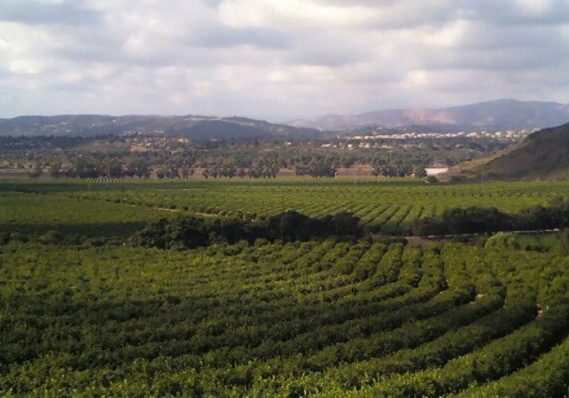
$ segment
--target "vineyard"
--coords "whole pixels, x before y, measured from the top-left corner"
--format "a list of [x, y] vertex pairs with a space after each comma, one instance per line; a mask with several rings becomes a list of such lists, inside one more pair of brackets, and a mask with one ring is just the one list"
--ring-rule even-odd
[[415, 397], [448, 395], [466, 397], [510, 396], [537, 397], [564, 396], [569, 382], [569, 319], [567, 258], [527, 252], [499, 251], [451, 244], [429, 247], [361, 241], [353, 244], [325, 240], [321, 242], [218, 245], [183, 252], [123, 247], [79, 248], [13, 243], [1, 247], [0, 372], [0, 396], [93, 396], [296, 397], [307, 396], [338, 397]]
[[409, 234], [412, 223], [421, 218], [438, 215], [448, 208], [472, 206], [495, 207], [508, 212], [515, 212], [533, 205], [545, 205], [555, 197], [569, 198], [569, 185], [564, 182], [533, 182], [430, 186], [421, 181], [399, 180], [392, 182], [368, 180], [347, 181], [290, 179], [292, 180], [262, 181], [239, 180], [227, 181], [149, 182], [116, 183], [101, 181], [58, 183], [0, 184], [0, 201], [11, 205], [12, 211], [4, 215], [0, 213], [0, 222], [28, 226], [42, 223], [81, 224], [128, 222], [133, 224], [183, 214], [196, 214], [203, 216], [254, 218], [273, 215], [291, 209], [313, 216], [349, 211], [381, 232], [389, 234]]
[[[494, 206], [511, 213], [532, 205], [544, 205], [558, 197], [569, 197], [569, 186], [560, 182], [547, 182], [430, 186], [413, 181], [376, 182], [292, 181], [253, 182], [242, 180], [227, 182], [114, 182], [0, 183], [0, 396], [13, 397], [174, 397], [566, 397], [569, 391], [569, 258], [558, 251], [542, 253], [486, 244], [433, 243], [411, 244], [404, 239], [373, 234], [325, 234], [295, 242], [295, 235], [270, 235], [271, 217], [290, 208], [319, 218], [347, 210], [359, 216], [368, 225], [379, 225], [382, 232], [403, 233], [413, 221], [455, 206]], [[208, 222], [232, 218], [265, 222], [233, 224], [270, 233], [255, 239], [223, 241]], [[189, 236], [183, 226], [199, 218], [207, 228], [203, 243], [192, 248], [174, 245]], [[163, 237], [180, 250], [156, 248], [151, 239]], [[348, 218], [320, 218], [320, 228]], [[283, 217], [272, 224], [285, 225]], [[317, 220], [301, 216], [313, 225]]]

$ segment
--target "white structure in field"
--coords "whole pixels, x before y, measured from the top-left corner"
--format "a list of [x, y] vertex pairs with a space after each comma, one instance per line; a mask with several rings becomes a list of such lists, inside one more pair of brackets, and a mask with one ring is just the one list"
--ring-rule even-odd
[[430, 168], [425, 168], [425, 173], [426, 171], [427, 176], [437, 176], [448, 172], [450, 168], [446, 167], [432, 167]]

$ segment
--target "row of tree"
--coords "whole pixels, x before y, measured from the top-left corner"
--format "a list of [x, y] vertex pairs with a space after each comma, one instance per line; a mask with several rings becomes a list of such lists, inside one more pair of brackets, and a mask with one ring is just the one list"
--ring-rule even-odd
[[360, 219], [349, 213], [340, 213], [319, 218], [314, 218], [295, 211], [287, 211], [287, 212], [256, 221], [247, 221], [235, 218], [222, 218], [213, 220], [192, 216], [169, 220], [164, 219], [150, 224], [132, 237], [132, 242], [137, 245], [167, 249], [171, 248], [184, 249], [198, 247], [220, 242], [235, 243], [243, 240], [253, 242], [258, 239], [290, 241], [306, 241], [317, 238], [338, 237], [343, 238], [350, 237], [357, 238], [362, 236], [364, 231]]
[[493, 207], [489, 208], [473, 207], [447, 209], [439, 216], [420, 219], [414, 223], [413, 228], [414, 235], [427, 236], [436, 236], [481, 233], [487, 233], [501, 231], [513, 231], [539, 230], [569, 227], [569, 200], [556, 199], [548, 206], [535, 206], [527, 208], [516, 214], [508, 214]]
[[[56, 178], [62, 177], [75, 178], [122, 178], [129, 177], [150, 178], [153, 174], [150, 164], [138, 159], [123, 166], [118, 160], [110, 160], [100, 163], [80, 161], [64, 169], [61, 164], [51, 165], [48, 170], [48, 176]], [[237, 167], [233, 165], [223, 165], [205, 168], [200, 174], [205, 178], [276, 178], [280, 169], [275, 166], [255, 167], [247, 169]], [[406, 177], [411, 176], [422, 177], [426, 176], [424, 167], [407, 165], [402, 167], [390, 166], [375, 166], [371, 172], [371, 176], [396, 177]], [[332, 178], [336, 176], [338, 169], [332, 164], [321, 162], [312, 162], [308, 164], [300, 164], [295, 167], [295, 175], [300, 176], [325, 177]], [[159, 179], [169, 179], [188, 178], [194, 175], [194, 168], [180, 167], [174, 164], [167, 164], [155, 169], [154, 176]], [[30, 178], [37, 178], [44, 175], [44, 169], [38, 164], [27, 173]]]
[[398, 165], [380, 164], [376, 163], [373, 167], [372, 174], [373, 176], [394, 177], [406, 177], [411, 176], [422, 177], [426, 177], [426, 173], [425, 166], [427, 165], [421, 164], [417, 165], [407, 164], [396, 166]]
[[236, 177], [243, 178], [247, 177], [250, 178], [276, 178], [279, 171], [279, 167], [269, 166], [258, 166], [247, 169], [243, 168], [238, 168], [232, 165], [223, 165], [221, 166], [216, 166], [212, 168], [205, 168], [202, 172], [202, 176], [205, 178], [232, 178]]

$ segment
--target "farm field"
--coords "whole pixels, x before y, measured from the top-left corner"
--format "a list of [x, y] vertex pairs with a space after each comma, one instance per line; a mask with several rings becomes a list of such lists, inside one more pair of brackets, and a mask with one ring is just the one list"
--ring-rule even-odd
[[566, 70], [569, 59], [569, 0], [450, 1], [228, 0], [0, 0], [0, 398], [569, 398], [569, 109]]
[[558, 237], [520, 236], [520, 247], [547, 245], [548, 253], [454, 243], [410, 244], [399, 238], [372, 235], [319, 238], [300, 242], [266, 238], [230, 244], [211, 238], [197, 248], [180, 250], [145, 247], [130, 238], [150, 223], [192, 214], [209, 220], [221, 217], [260, 218], [292, 209], [317, 217], [349, 210], [386, 233], [403, 234], [414, 220], [457, 206], [493, 206], [511, 212], [569, 195], [569, 184], [558, 182], [508, 183], [431, 186], [412, 180], [349, 183], [318, 180], [263, 181], [234, 180], [224, 183], [207, 181], [161, 182], [0, 182], [0, 397], [333, 397], [565, 397], [569, 386], [569, 257], [561, 254]]
[[[320, 216], [346, 211], [351, 212], [383, 233], [409, 235], [412, 223], [422, 217], [437, 215], [447, 208], [473, 206], [488, 207], [493, 206], [508, 212], [516, 212], [532, 205], [545, 205], [552, 199], [558, 197], [569, 198], [569, 184], [565, 182], [528, 182], [450, 185], [429, 185], [417, 180], [365, 180], [347, 181], [292, 179], [287, 180], [252, 181], [248, 180], [159, 182], [74, 182], [0, 183], [0, 228], [17, 227], [26, 230], [39, 231], [47, 224], [62, 224], [62, 229], [74, 231], [83, 226], [96, 226], [93, 231], [114, 233], [122, 228], [131, 233], [144, 222], [184, 214], [195, 214], [206, 216], [252, 218], [273, 215], [291, 209], [313, 216]], [[119, 229], [117, 223], [123, 224]]]
[[42, 397], [79, 396], [143, 397], [148, 396], [239, 397], [291, 397], [310, 396], [333, 397], [428, 397], [443, 396], [480, 397], [497, 396], [556, 397], [565, 395], [569, 381], [569, 354], [568, 258], [527, 252], [497, 251], [453, 244], [424, 248], [364, 241], [350, 243], [326, 240], [318, 242], [217, 245], [183, 252], [124, 247], [81, 248], [12, 242], [0, 248], [1, 283], [0, 334], [0, 395]]

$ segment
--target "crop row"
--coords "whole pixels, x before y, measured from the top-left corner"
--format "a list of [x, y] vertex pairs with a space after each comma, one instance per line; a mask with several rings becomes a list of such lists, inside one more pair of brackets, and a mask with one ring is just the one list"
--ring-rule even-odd
[[[506, 395], [524, 375], [555, 394], [566, 386], [566, 343], [562, 343], [569, 333], [569, 279], [567, 258], [546, 254], [497, 250], [450, 244], [428, 247], [360, 241], [354, 243], [322, 241], [318, 242], [219, 244], [181, 252], [113, 246], [95, 248], [57, 247], [15, 242], [0, 247], [0, 395], [29, 396], [83, 395], [88, 396], [368, 396], [436, 396], [462, 393], [468, 396], [483, 396], [487, 393]], [[547, 366], [555, 370], [556, 378], [538, 374]]]

